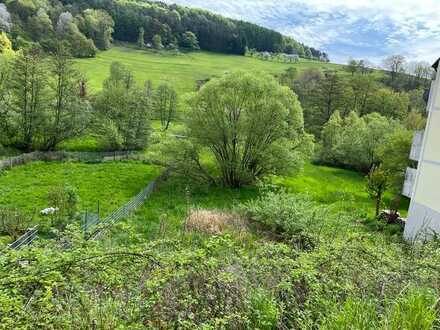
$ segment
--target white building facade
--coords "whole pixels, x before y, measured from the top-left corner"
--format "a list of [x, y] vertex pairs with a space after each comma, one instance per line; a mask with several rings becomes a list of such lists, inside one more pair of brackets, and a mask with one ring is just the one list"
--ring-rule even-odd
[[411, 202], [407, 221], [404, 234], [405, 238], [409, 240], [422, 239], [428, 238], [434, 234], [440, 235], [440, 74], [437, 74], [437, 78], [432, 82], [427, 111], [428, 115], [427, 125], [425, 131], [416, 133], [413, 142], [410, 158], [418, 162], [418, 170], [412, 169], [407, 170], [403, 194], [411, 198]]

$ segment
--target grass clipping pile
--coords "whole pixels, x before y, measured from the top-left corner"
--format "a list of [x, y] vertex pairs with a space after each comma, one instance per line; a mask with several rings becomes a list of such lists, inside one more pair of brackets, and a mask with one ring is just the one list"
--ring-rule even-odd
[[218, 210], [196, 209], [191, 209], [187, 218], [185, 226], [187, 231], [193, 231], [200, 232], [212, 235], [219, 235], [228, 230], [234, 230], [239, 232], [243, 232], [247, 230], [247, 220], [236, 214], [226, 213]]

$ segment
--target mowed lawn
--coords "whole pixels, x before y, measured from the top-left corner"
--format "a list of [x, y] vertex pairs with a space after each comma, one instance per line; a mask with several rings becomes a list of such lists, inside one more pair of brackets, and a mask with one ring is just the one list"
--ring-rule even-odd
[[115, 46], [109, 50], [98, 53], [96, 58], [77, 60], [78, 67], [87, 77], [90, 89], [94, 91], [101, 90], [103, 81], [108, 77], [111, 63], [118, 60], [134, 72], [136, 81], [141, 84], [150, 79], [155, 86], [163, 83], [167, 83], [174, 87], [179, 94], [195, 91], [197, 81], [221, 75], [226, 72], [233, 72], [238, 70], [253, 71], [262, 71], [275, 74], [280, 73], [291, 67], [296, 67], [299, 71], [309, 68], [324, 68], [341, 69], [339, 65], [306, 60], [290, 64], [260, 60], [243, 56], [229, 55], [205, 52], [196, 52], [176, 54], [167, 52], [156, 53], [152, 51], [146, 51], [120, 46]]
[[68, 162], [64, 163], [53, 162], [49, 163], [43, 162], [35, 162], [0, 173], [0, 207], [7, 207], [20, 209], [28, 213], [38, 212], [42, 209], [50, 206], [47, 200], [48, 193], [55, 187], [63, 185], [68, 185], [76, 189], [79, 196], [79, 208], [83, 211], [87, 209], [91, 212], [95, 212], [99, 200], [101, 215], [105, 216], [121, 206], [128, 201], [160, 174], [161, 170], [159, 167], [148, 165], [138, 162], [120, 162], [89, 164]]

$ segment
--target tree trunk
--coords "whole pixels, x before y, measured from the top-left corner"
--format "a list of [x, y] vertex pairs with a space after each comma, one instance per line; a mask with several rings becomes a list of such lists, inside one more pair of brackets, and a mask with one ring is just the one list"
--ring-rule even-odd
[[379, 215], [380, 209], [382, 199], [382, 195], [383, 194], [379, 193], [376, 200], [376, 219]]

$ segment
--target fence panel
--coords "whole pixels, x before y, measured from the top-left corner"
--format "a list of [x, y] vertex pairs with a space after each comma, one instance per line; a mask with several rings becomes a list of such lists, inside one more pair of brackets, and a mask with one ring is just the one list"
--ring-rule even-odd
[[116, 210], [109, 215], [104, 219], [96, 225], [103, 226], [91, 235], [90, 239], [95, 240], [101, 238], [104, 233], [113, 225], [123, 219], [127, 217], [143, 204], [148, 198], [155, 189], [157, 180], [162, 179], [162, 175], [161, 177], [153, 181], [144, 189], [137, 195], [124, 205], [120, 208]]
[[37, 227], [36, 227], [28, 229], [28, 230], [25, 234], [20, 237], [14, 242], [8, 245], [8, 247], [14, 250], [19, 250], [25, 247], [30, 245], [38, 236], [38, 231]]
[[[98, 153], [92, 152], [71, 152], [58, 151], [54, 152], [35, 152], [14, 157], [4, 160], [0, 160], [0, 171], [12, 167], [25, 164], [29, 162], [38, 160], [51, 161], [77, 160], [82, 161], [86, 159], [96, 159], [97, 156], [100, 160], [107, 160], [111, 161], [125, 159], [134, 159], [141, 160], [142, 156], [137, 153], [132, 151], [110, 152], [102, 152]], [[113, 212], [101, 221], [98, 215], [86, 215], [86, 221], [82, 224], [81, 228], [87, 232], [93, 227], [102, 226], [102, 228], [97, 229], [88, 239], [97, 240], [115, 223], [127, 217], [143, 204], [150, 196], [154, 190], [158, 182], [165, 179], [172, 171], [170, 166], [163, 174], [153, 181], [137, 195], [120, 208]], [[12, 249], [18, 250], [31, 244], [38, 236], [38, 232], [37, 227], [29, 229], [23, 236], [8, 246]], [[65, 249], [71, 246], [70, 242], [64, 242], [62, 245]]]
[[91, 162], [97, 162], [102, 161], [104, 162], [126, 160], [136, 160], [145, 161], [147, 160], [142, 154], [137, 151], [133, 151], [128, 151], [95, 152], [74, 152], [58, 151], [42, 152], [38, 151], [24, 154], [18, 156], [0, 160], [0, 171], [29, 163], [35, 161], [68, 161]]

